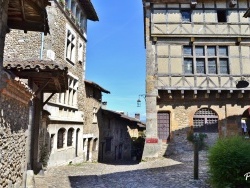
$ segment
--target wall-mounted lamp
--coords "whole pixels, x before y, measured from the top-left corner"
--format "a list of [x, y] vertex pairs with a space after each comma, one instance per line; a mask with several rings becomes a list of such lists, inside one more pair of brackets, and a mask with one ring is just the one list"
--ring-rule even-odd
[[240, 80], [236, 80], [236, 88], [244, 88], [248, 87], [249, 83], [249, 81], [245, 78], [243, 77], [242, 76]]
[[144, 99], [146, 99], [146, 95], [145, 94], [141, 94], [140, 96], [139, 94], [139, 97], [137, 101], [137, 107], [141, 107], [141, 102], [140, 97], [144, 97]]

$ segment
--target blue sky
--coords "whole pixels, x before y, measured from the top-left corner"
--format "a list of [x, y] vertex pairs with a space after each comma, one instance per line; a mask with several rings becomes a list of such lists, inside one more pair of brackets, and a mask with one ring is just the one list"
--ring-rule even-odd
[[144, 98], [141, 98], [142, 103], [141, 107], [137, 107], [136, 101], [137, 101], [139, 94], [145, 94], [145, 73], [146, 69], [145, 62], [146, 54], [145, 56], [144, 39], [143, 17], [142, 0], [128, 0], [124, 1], [112, 0], [107, 1], [101, 0], [92, 0], [100, 21], [96, 22], [88, 21], [88, 35], [86, 69], [86, 79], [97, 83], [104, 88], [110, 91], [112, 94], [103, 94], [103, 101], [107, 101], [107, 109], [118, 111], [123, 111], [130, 116], [133, 117], [135, 113], [140, 113], [143, 121], [145, 118], [145, 102]]

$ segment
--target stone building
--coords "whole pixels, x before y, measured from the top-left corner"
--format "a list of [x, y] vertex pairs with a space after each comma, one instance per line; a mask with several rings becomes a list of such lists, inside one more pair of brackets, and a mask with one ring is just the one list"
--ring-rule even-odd
[[31, 104], [31, 100], [34, 95], [30, 88], [26, 84], [9, 72], [3, 71], [3, 56], [6, 32], [8, 32], [9, 28], [20, 29], [26, 31], [35, 31], [44, 32], [46, 35], [49, 31], [45, 7], [49, 4], [47, 0], [39, 1], [26, 2], [22, 4], [17, 0], [6, 0], [0, 2], [0, 77], [0, 150], [0, 187], [26, 187], [27, 167], [28, 157], [29, 153], [28, 152], [29, 148], [27, 143], [28, 141], [27, 136], [29, 124], [29, 111]]
[[86, 80], [85, 81], [85, 96], [86, 96], [84, 112], [84, 116], [83, 139], [83, 143], [84, 161], [96, 161], [98, 160], [99, 138], [99, 130], [102, 128], [100, 127], [102, 120], [102, 110], [101, 108], [103, 104], [102, 101], [102, 93], [104, 93], [109, 94], [110, 92], [94, 82]]
[[167, 151], [166, 155], [171, 150], [167, 147], [169, 143], [180, 142], [176, 144], [183, 145], [186, 140], [186, 133], [192, 126], [196, 130], [215, 133], [224, 136], [234, 135], [240, 133], [240, 120], [242, 116], [249, 116], [248, 112], [250, 95], [249, 87], [243, 88], [237, 88], [239, 81], [244, 81], [249, 79], [250, 71], [249, 60], [250, 50], [249, 46], [250, 36], [249, 18], [243, 17], [250, 2], [247, 0], [143, 0], [145, 33], [145, 44], [147, 56], [146, 91], [146, 102], [147, 122], [146, 143], [143, 158], [152, 157], [156, 157], [160, 155], [163, 148]]
[[143, 138], [143, 134], [145, 129], [145, 124], [141, 122], [138, 118], [132, 118], [121, 113], [105, 109], [102, 109], [102, 122], [99, 128], [100, 133], [99, 140], [99, 162], [108, 162], [108, 163], [112, 162], [127, 161], [137, 157], [138, 160], [140, 160], [143, 149], [144, 144], [144, 140], [142, 140], [141, 144], [137, 141], [138, 137]]
[[87, 31], [87, 20], [98, 21], [98, 17], [90, 0], [80, 0], [82, 1], [71, 0], [59, 1], [50, 1], [51, 5], [47, 9], [50, 31], [50, 35], [45, 35], [42, 33], [29, 32], [27, 35], [20, 31], [12, 30], [6, 39], [5, 54], [5, 60], [4, 64], [6, 69], [16, 73], [21, 79], [26, 79], [28, 84], [32, 85], [32, 89], [36, 92], [37, 107], [33, 108], [32, 122], [34, 126], [35, 136], [31, 136], [33, 152], [31, 156], [33, 163], [38, 163], [38, 170], [41, 164], [51, 166], [83, 161], [83, 131], [84, 117], [85, 95], [84, 81], [85, 77], [86, 53]]

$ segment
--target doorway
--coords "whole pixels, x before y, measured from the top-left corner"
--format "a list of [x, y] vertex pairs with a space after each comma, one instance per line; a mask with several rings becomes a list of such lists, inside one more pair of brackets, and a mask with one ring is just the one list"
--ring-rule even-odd
[[167, 143], [170, 139], [170, 113], [168, 112], [158, 112], [157, 115], [158, 131], [158, 138], [162, 140], [163, 143]]

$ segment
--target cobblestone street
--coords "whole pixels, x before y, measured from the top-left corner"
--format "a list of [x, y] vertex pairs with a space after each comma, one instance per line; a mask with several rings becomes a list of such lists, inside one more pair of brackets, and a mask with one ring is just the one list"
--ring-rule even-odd
[[38, 175], [35, 177], [37, 188], [88, 188], [92, 187], [97, 188], [166, 188], [206, 188], [210, 187], [207, 182], [207, 167], [206, 163], [207, 159], [207, 153], [204, 151], [200, 152], [199, 171], [199, 180], [193, 180], [193, 153], [189, 152], [181, 155], [172, 156], [169, 158], [162, 158], [136, 164], [113, 164], [91, 163], [84, 163], [76, 165], [70, 165], [52, 168], [45, 172], [44, 176]]

